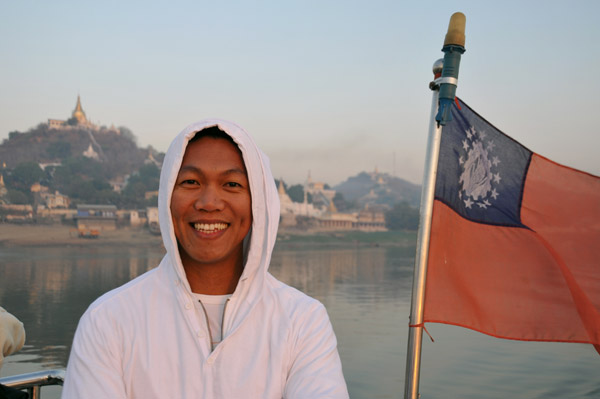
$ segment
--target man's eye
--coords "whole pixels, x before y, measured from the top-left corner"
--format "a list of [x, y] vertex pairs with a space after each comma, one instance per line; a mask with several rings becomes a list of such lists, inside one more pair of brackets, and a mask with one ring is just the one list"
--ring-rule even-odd
[[224, 184], [226, 185], [224, 186], [232, 188], [237, 187], [242, 187], [241, 184], [240, 184], [236, 182], [228, 182]]
[[181, 184], [186, 185], [193, 184], [191, 185], [196, 184], [197, 184], [197, 181], [192, 179], [186, 179], [181, 182]]

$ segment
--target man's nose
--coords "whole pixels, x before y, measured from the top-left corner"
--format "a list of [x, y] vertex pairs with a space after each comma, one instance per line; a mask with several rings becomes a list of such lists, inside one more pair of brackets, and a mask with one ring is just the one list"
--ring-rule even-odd
[[199, 192], [194, 204], [195, 209], [199, 211], [205, 211], [210, 212], [215, 211], [222, 210], [224, 205], [224, 201], [219, 189], [211, 185], [207, 185], [198, 190]]

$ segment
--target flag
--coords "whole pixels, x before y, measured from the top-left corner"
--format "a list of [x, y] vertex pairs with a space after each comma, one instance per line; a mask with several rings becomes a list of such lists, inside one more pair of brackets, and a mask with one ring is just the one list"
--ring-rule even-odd
[[600, 178], [559, 164], [532, 152], [494, 127], [457, 98], [452, 110], [453, 119], [442, 130], [433, 209], [423, 321], [457, 325], [500, 338], [531, 341], [577, 342], [593, 344], [600, 353]]

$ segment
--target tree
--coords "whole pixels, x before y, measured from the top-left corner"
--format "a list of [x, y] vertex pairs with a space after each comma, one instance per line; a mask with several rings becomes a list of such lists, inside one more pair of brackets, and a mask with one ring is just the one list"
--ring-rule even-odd
[[[287, 192], [289, 196], [294, 202], [303, 203], [304, 201], [304, 187], [299, 184], [295, 184], [297, 185], [290, 186], [287, 190]], [[307, 201], [308, 203], [312, 203], [312, 196], [308, 192]]]
[[24, 192], [28, 192], [33, 184], [38, 182], [45, 177], [44, 171], [40, 168], [38, 164], [34, 162], [22, 162], [15, 167], [10, 175], [10, 181], [9, 185], [16, 189]]
[[49, 157], [53, 159], [65, 159], [71, 155], [71, 145], [69, 142], [61, 141], [56, 141], [58, 142], [53, 142], [48, 145], [46, 151]]
[[27, 194], [21, 191], [17, 190], [9, 189], [7, 193], [7, 195], [9, 203], [14, 204], [30, 204], [31, 200]]
[[122, 126], [121, 125], [118, 129], [121, 135], [122, 136], [130, 140], [134, 143], [137, 143], [137, 138], [134, 134], [129, 128]]
[[419, 218], [419, 210], [410, 206], [407, 202], [399, 202], [401, 203], [396, 203], [392, 209], [386, 212], [385, 216], [386, 222], [386, 227], [391, 230], [415, 230], [418, 228]]
[[336, 192], [336, 193], [332, 200], [337, 210], [340, 212], [346, 211], [352, 207], [352, 204], [345, 200], [345, 199], [342, 193], [338, 192]]
[[147, 191], [153, 191], [158, 190], [159, 186], [160, 174], [160, 169], [153, 163], [143, 165], [138, 171], [138, 173], [141, 182], [145, 185]]

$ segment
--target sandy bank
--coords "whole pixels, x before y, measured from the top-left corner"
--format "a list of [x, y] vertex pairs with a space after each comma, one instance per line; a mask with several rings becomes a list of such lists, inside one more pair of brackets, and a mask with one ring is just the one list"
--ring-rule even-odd
[[132, 246], [162, 246], [162, 238], [158, 235], [153, 235], [146, 229], [121, 228], [114, 231], [101, 231], [99, 238], [80, 238], [73, 226], [55, 225], [45, 225], [23, 224], [0, 223], [0, 246], [61, 246], [65, 245], [74, 246], [74, 245], [81, 246], [87, 245], [92, 246], [115, 245]]

